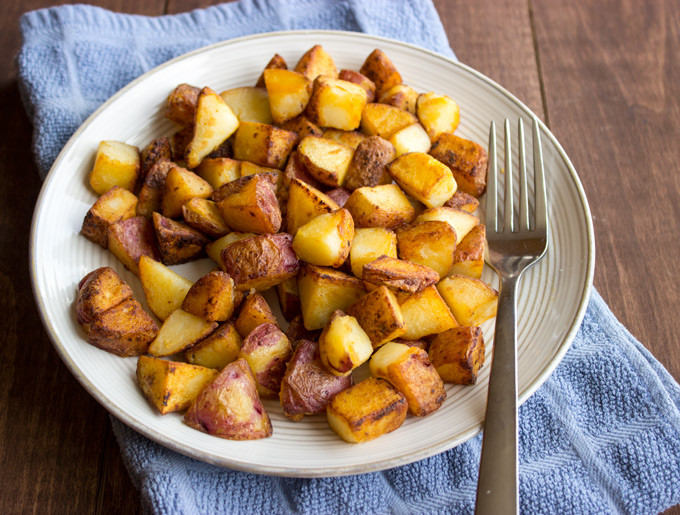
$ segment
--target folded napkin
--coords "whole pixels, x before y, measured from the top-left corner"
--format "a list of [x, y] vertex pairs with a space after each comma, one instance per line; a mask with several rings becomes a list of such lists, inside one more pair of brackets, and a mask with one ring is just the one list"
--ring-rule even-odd
[[[522, 511], [533, 513], [653, 513], [680, 502], [680, 387], [653, 357], [614, 317], [597, 292], [593, 292], [583, 324], [566, 356], [551, 377], [520, 409], [520, 502]], [[453, 56], [437, 13], [429, 0], [388, 1], [322, 0], [245, 0], [179, 15], [154, 18], [117, 14], [89, 6], [64, 6], [27, 13], [21, 18], [23, 45], [18, 57], [19, 81], [26, 109], [34, 125], [34, 150], [38, 167], [43, 176], [73, 131], [100, 104], [135, 77], [170, 58], [203, 45], [246, 34], [276, 30], [314, 28], [359, 31], [400, 39]], [[473, 512], [481, 437], [429, 459], [383, 472], [346, 477], [309, 479], [270, 477], [223, 469], [187, 458], [156, 444], [112, 418], [113, 427], [130, 475], [140, 492], [144, 506], [156, 513], [350, 513]]]

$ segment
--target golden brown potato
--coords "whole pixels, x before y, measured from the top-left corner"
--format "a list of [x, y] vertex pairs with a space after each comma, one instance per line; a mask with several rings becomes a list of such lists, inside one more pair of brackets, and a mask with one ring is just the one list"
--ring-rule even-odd
[[449, 383], [467, 385], [472, 385], [476, 383], [478, 373], [485, 361], [485, 345], [482, 330], [478, 327], [464, 327], [460, 326], [441, 333], [434, 338], [430, 346], [429, 352], [430, 360], [443, 381]]
[[236, 116], [240, 122], [242, 121], [269, 124], [273, 123], [273, 119], [270, 110], [268, 93], [264, 87], [239, 87], [223, 91], [220, 95], [224, 101]]
[[258, 175], [268, 180], [275, 188], [276, 191], [283, 183], [283, 175], [281, 171], [275, 168], [261, 166], [244, 160], [241, 164], [241, 177], [246, 177], [252, 175]]
[[140, 169], [137, 187], [141, 187], [151, 169], [157, 162], [162, 160], [165, 161], [172, 159], [172, 150], [170, 140], [168, 137], [163, 136], [152, 140], [147, 146], [142, 149], [140, 156]]
[[319, 338], [319, 350], [322, 364], [336, 376], [347, 376], [356, 368], [368, 360], [373, 352], [373, 347], [371, 341], [366, 333], [361, 327], [355, 317], [347, 315], [340, 310], [335, 310], [323, 330]]
[[418, 122], [416, 116], [407, 111], [386, 104], [376, 103], [367, 103], [362, 112], [361, 131], [368, 136], [377, 135], [387, 140], [394, 134], [403, 129]]
[[335, 432], [344, 440], [351, 443], [358, 443], [368, 441], [395, 430], [402, 425], [407, 415], [408, 405], [404, 396], [386, 380], [371, 377], [337, 394], [327, 406], [327, 418], [331, 429]]
[[[223, 200], [232, 194], [237, 193], [252, 180], [264, 180], [270, 184], [273, 188], [277, 187], [279, 180], [279, 175], [278, 170], [260, 166], [244, 161], [239, 164], [241, 169], [246, 168], [246, 163], [248, 169], [244, 171], [253, 173], [247, 173], [242, 176], [223, 185], [211, 194], [210, 199], [217, 203]], [[275, 170], [274, 172], [260, 171], [262, 170]]]
[[75, 309], [77, 321], [83, 328], [85, 332], [89, 333], [90, 325], [99, 315], [134, 296], [131, 289], [111, 267], [101, 267], [84, 276], [78, 286]]
[[453, 264], [450, 272], [453, 274], [466, 275], [477, 279], [481, 279], [484, 263], [484, 253], [486, 238], [485, 225], [479, 224], [471, 229], [465, 237], [460, 242], [457, 246], [453, 256]]
[[392, 177], [406, 193], [429, 207], [435, 207], [442, 206], [447, 200], [451, 198], [457, 189], [457, 185], [449, 168], [428, 154], [417, 152], [412, 152], [401, 156], [388, 165], [387, 169]]
[[358, 71], [343, 69], [338, 73], [338, 78], [345, 81], [351, 82], [360, 86], [367, 92], [367, 102], [373, 102], [375, 98], [376, 86], [374, 82]]
[[287, 363], [292, 355], [293, 349], [287, 337], [277, 326], [271, 323], [263, 323], [251, 331], [244, 340], [238, 356], [247, 361], [254, 374], [257, 384], [257, 389], [260, 396], [264, 398], [277, 398], [280, 390]]
[[298, 274], [299, 268], [299, 263], [292, 246], [292, 237], [286, 233], [253, 236], [237, 241], [225, 247], [222, 253], [222, 263], [224, 270], [233, 278], [238, 290], [245, 291], [254, 288], [260, 292]]
[[282, 313], [284, 317], [287, 321], [290, 321], [301, 313], [299, 294], [296, 278], [289, 278], [276, 285], [276, 289]]
[[139, 261], [139, 275], [149, 309], [161, 320], [165, 320], [172, 312], [180, 307], [186, 295], [193, 283], [159, 262], [146, 256], [142, 256]]
[[479, 204], [479, 200], [473, 196], [458, 189], [455, 194], [444, 204], [444, 207], [448, 207], [460, 209], [473, 213], [478, 208]]
[[378, 136], [371, 136], [360, 143], [356, 148], [354, 153], [347, 173], [344, 187], [350, 190], [354, 190], [360, 187], [371, 187], [383, 184], [388, 184], [392, 181], [387, 169], [387, 165], [395, 159], [396, 155], [394, 147], [391, 143]]
[[234, 440], [249, 440], [269, 437], [272, 433], [271, 421], [257, 393], [255, 378], [247, 362], [242, 358], [225, 367], [216, 378], [203, 389], [184, 416], [184, 422], [191, 427], [214, 436]]
[[226, 185], [222, 188], [232, 186], [230, 194], [217, 202], [218, 207], [226, 224], [234, 230], [241, 232], [251, 232], [256, 234], [275, 233], [279, 231], [282, 221], [281, 213], [274, 189], [268, 180], [259, 173], [241, 178]]
[[439, 95], [432, 92], [420, 94], [417, 99], [416, 115], [432, 140], [443, 133], [453, 133], [457, 128], [460, 122], [460, 111], [456, 102], [446, 95]]
[[222, 268], [223, 268], [222, 257], [222, 251], [230, 244], [236, 241], [254, 236], [254, 233], [249, 233], [231, 232], [226, 235], [214, 241], [207, 244], [205, 248], [206, 252], [210, 258]]
[[164, 189], [161, 206], [163, 216], [170, 218], [176, 218], [182, 215], [182, 206], [194, 197], [207, 198], [212, 194], [213, 190], [209, 183], [194, 173], [181, 167], [175, 166], [169, 170], [165, 178]]
[[396, 338], [392, 342], [403, 344], [410, 347], [416, 347], [421, 349], [427, 352], [430, 346], [429, 340], [425, 339], [412, 340], [408, 340], [401, 338]]
[[293, 179], [290, 183], [288, 191], [287, 226], [288, 233], [294, 236], [299, 228], [317, 216], [326, 213], [339, 209], [338, 205], [326, 195], [317, 189], [301, 180], [297, 179]]
[[383, 285], [363, 296], [347, 309], [347, 314], [355, 317], [362, 328], [368, 336], [374, 349], [400, 336], [406, 332], [406, 328], [401, 311], [395, 295]]
[[289, 131], [294, 132], [298, 135], [297, 142], [298, 142], [308, 135], [322, 136], [324, 131], [320, 128], [305, 115], [301, 114], [282, 123], [281, 128]]
[[178, 165], [183, 166], [187, 163], [184, 162], [187, 149], [193, 137], [193, 126], [189, 125], [173, 133], [171, 137], [172, 159]]
[[310, 340], [300, 340], [287, 366], [282, 382], [279, 396], [283, 410], [284, 415], [295, 421], [301, 421], [305, 415], [324, 413], [328, 404], [334, 396], [352, 385], [352, 376], [337, 376], [329, 372], [321, 362], [318, 343]]
[[332, 57], [325, 51], [321, 45], [315, 45], [303, 54], [293, 70], [305, 76], [309, 81], [314, 81], [318, 76], [322, 75], [332, 77], [337, 77], [338, 72]]
[[443, 133], [434, 139], [429, 153], [438, 160], [447, 165], [451, 170], [460, 190], [476, 197], [481, 196], [486, 190], [488, 158], [486, 151], [478, 144], [472, 141], [461, 138], [451, 133]]
[[153, 213], [153, 225], [155, 232], [162, 261], [166, 265], [173, 265], [188, 262], [204, 256], [205, 252], [205, 247], [209, 240], [204, 234], [183, 223], [172, 220], [157, 213]]
[[449, 271], [453, 263], [457, 240], [455, 231], [448, 222], [438, 221], [423, 221], [396, 230], [399, 258], [430, 267], [441, 277], [445, 276]]
[[298, 157], [307, 170], [312, 176], [323, 184], [333, 187], [343, 186], [344, 182], [354, 151], [352, 148], [329, 139], [309, 135], [305, 137], [299, 144], [297, 149], [298, 153]]
[[231, 318], [234, 311], [235, 298], [233, 281], [229, 275], [220, 271], [212, 271], [197, 280], [189, 290], [182, 304], [181, 308], [185, 311], [208, 321], [225, 321]]
[[375, 49], [366, 59], [359, 71], [375, 83], [377, 96], [380, 97], [385, 91], [402, 82], [401, 76], [392, 62], [383, 51], [379, 49]]
[[345, 261], [349, 255], [352, 240], [354, 236], [354, 224], [351, 214], [345, 209], [341, 208], [335, 211], [317, 216], [298, 229], [292, 244], [298, 258], [310, 264], [321, 266], [340, 267]]
[[322, 184], [309, 174], [304, 165], [299, 158], [297, 151], [293, 151], [290, 155], [283, 174], [283, 184], [287, 189], [293, 180], [293, 179], [297, 179], [305, 183], [318, 190], [322, 188]]
[[225, 157], [215, 158], [207, 157], [202, 160], [200, 165], [194, 170], [198, 175], [209, 183], [214, 190], [218, 189], [222, 186], [240, 177], [241, 161]]
[[400, 305], [407, 330], [401, 337], [408, 340], [417, 340], [430, 335], [439, 333], [459, 325], [442, 297], [435, 286], [431, 286], [419, 292], [412, 294], [400, 301]]
[[96, 154], [94, 166], [90, 173], [89, 180], [90, 185], [97, 194], [102, 195], [116, 185], [133, 192], [137, 183], [140, 170], [140, 153], [137, 147], [118, 141], [101, 141]]
[[313, 91], [306, 109], [307, 116], [311, 121], [319, 126], [351, 131], [360, 127], [362, 111], [367, 101], [366, 90], [361, 86], [348, 81], [337, 79], [327, 76], [318, 76], [314, 82]]
[[350, 211], [357, 227], [377, 227], [394, 228], [406, 223], [410, 223], [415, 216], [415, 209], [401, 189], [395, 184], [386, 184], [373, 187], [362, 187], [355, 190], [348, 199], [344, 207]]
[[376, 285], [383, 285], [401, 291], [412, 293], [422, 290], [436, 283], [439, 279], [439, 275], [429, 267], [403, 260], [386, 256], [382, 256], [364, 265], [362, 276], [364, 280]]
[[345, 131], [331, 128], [325, 130], [323, 134], [323, 138], [330, 139], [355, 149], [367, 136], [358, 131]]
[[154, 164], [148, 172], [139, 193], [139, 200], [136, 209], [137, 215], [151, 218], [153, 212], [162, 212], [162, 199], [165, 189], [165, 181], [170, 170], [177, 166], [176, 164], [171, 161], [165, 159], [161, 159]]
[[249, 122], [241, 122], [234, 137], [233, 150], [235, 159], [252, 162], [259, 165], [273, 168], [282, 169], [297, 140], [297, 133], [281, 129], [272, 125]]
[[138, 384], [145, 396], [158, 411], [163, 415], [168, 413], [187, 409], [196, 398], [200, 392], [217, 374], [217, 370], [180, 362], [171, 361], [147, 356], [140, 356], [137, 363], [136, 374]]
[[489, 285], [478, 279], [461, 275], [449, 275], [437, 284], [437, 289], [455, 317], [459, 325], [466, 326], [478, 326], [496, 315], [498, 296], [498, 292]]
[[270, 323], [278, 325], [276, 318], [272, 312], [270, 307], [262, 295], [256, 292], [251, 292], [245, 299], [241, 307], [238, 317], [235, 322], [235, 327], [242, 338], [246, 338], [253, 329], [264, 323]]
[[442, 206], [428, 209], [420, 213], [416, 218], [415, 222], [432, 221], [443, 221], [448, 223], [455, 231], [457, 244], [469, 233], [471, 229], [479, 224], [479, 218], [466, 211]]
[[372, 228], [363, 228], [355, 229], [355, 233], [350, 250], [350, 262], [352, 273], [359, 278], [363, 278], [363, 266], [368, 263], [384, 255], [391, 257], [397, 257], [397, 239], [395, 233], [389, 229], [378, 227]]
[[210, 322], [189, 313], [181, 309], [177, 309], [171, 313], [163, 323], [155, 338], [148, 347], [148, 351], [152, 356], [161, 357], [167, 356], [181, 352], [190, 347], [210, 334], [217, 328], [218, 324], [215, 322]]
[[206, 367], [220, 370], [230, 363], [236, 360], [242, 344], [242, 339], [236, 330], [233, 322], [226, 322], [221, 325], [212, 333], [185, 351], [185, 358], [190, 363]]
[[137, 197], [129, 191], [117, 186], [115, 186], [99, 197], [88, 211], [84, 219], [80, 233], [91, 241], [100, 245], [106, 249], [108, 246], [108, 227], [113, 223], [133, 217], [135, 214], [138, 201]]
[[139, 268], [138, 264], [141, 256], [146, 256], [157, 260], [162, 256], [157, 247], [153, 224], [146, 218], [139, 216], [117, 222], [113, 224], [109, 225], [107, 234], [108, 248], [124, 266], [139, 277]]
[[223, 236], [230, 232], [230, 229], [225, 222], [219, 209], [213, 201], [198, 197], [194, 197], [182, 206], [182, 216], [187, 224], [202, 233], [214, 238], [218, 238]]
[[411, 152], [416, 152], [425, 153], [429, 152], [431, 145], [431, 140], [424, 128], [419, 123], [415, 123], [404, 128], [394, 133], [388, 140], [394, 145], [397, 157]]
[[263, 72], [265, 84], [269, 98], [270, 109], [274, 123], [280, 124], [297, 116], [303, 113], [310, 99], [312, 90], [312, 81], [300, 73], [282, 69], [268, 69]]
[[180, 84], [170, 94], [167, 99], [165, 113], [166, 118], [180, 125], [189, 126], [193, 124], [199, 95], [201, 90], [197, 87], [186, 84]]
[[151, 316], [144, 311], [140, 303], [130, 298], [96, 316], [89, 326], [88, 339], [89, 343], [103, 350], [125, 357], [140, 355], [146, 353], [150, 343], [156, 336], [158, 332], [158, 326]]
[[[264, 69], [282, 69], [287, 70], [288, 68], [287, 64], [285, 60], [282, 56], [277, 53], [272, 58], [267, 64]], [[256, 83], [256, 87], [265, 87], [264, 74], [262, 73], [258, 79]]]
[[397, 84], [382, 93], [377, 101], [380, 103], [387, 104], [402, 109], [416, 115], [416, 104], [418, 97], [418, 92], [412, 87], [402, 83], [403, 84]]
[[370, 364], [371, 373], [375, 377], [386, 379], [404, 395], [407, 401], [410, 412], [419, 417], [427, 416], [437, 410], [442, 405], [446, 398], [443, 382], [429, 359], [428, 353], [420, 348], [397, 343], [389, 342], [380, 348], [371, 359]]

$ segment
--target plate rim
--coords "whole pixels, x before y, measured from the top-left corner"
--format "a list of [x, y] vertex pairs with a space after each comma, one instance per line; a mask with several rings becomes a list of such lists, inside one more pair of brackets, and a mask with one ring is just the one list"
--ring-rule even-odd
[[178, 62], [217, 48], [264, 38], [288, 37], [298, 35], [323, 37], [328, 35], [355, 38], [400, 46], [428, 54], [448, 66], [452, 65], [474, 76], [502, 94], [526, 114], [537, 119], [543, 136], [548, 138], [565, 164], [577, 192], [585, 224], [588, 253], [586, 265], [585, 283], [574, 319], [552, 358], [537, 377], [518, 394], [518, 405], [523, 404], [552, 374], [570, 347], [584, 318], [592, 290], [595, 264], [595, 242], [592, 216], [583, 186], [571, 161], [562, 146], [546, 125], [518, 98], [492, 79], [471, 67], [454, 59], [420, 46], [391, 38], [358, 32], [333, 30], [307, 30], [264, 32], [225, 40], [201, 47], [180, 55], [149, 70], [120, 89], [105, 101], [86, 118], [71, 136], [59, 153], [44, 180], [34, 208], [29, 241], [29, 269], [32, 292], [40, 318], [53, 346], [69, 370], [90, 395], [112, 415], [132, 429], [162, 446], [189, 457], [217, 466], [246, 472], [285, 477], [329, 477], [353, 475], [383, 470], [415, 462], [451, 449], [471, 439], [482, 431], [483, 422], [443, 443], [438, 443], [408, 454], [380, 460], [367, 464], [315, 468], [311, 473], [305, 469], [251, 464], [215, 456], [194, 448], [188, 449], [165, 439], [163, 435], [133, 418], [125, 411], [117, 406], [93, 384], [77, 366], [57, 336], [57, 332], [47, 315], [45, 303], [38, 289], [37, 250], [37, 234], [46, 195], [56, 175], [56, 170], [79, 137], [99, 115], [120, 97], [153, 74]]

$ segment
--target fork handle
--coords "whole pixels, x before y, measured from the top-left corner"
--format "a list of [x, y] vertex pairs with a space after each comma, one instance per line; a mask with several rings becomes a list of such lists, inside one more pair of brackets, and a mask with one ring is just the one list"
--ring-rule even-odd
[[489, 380], [487, 405], [483, 436], [476, 504], [476, 514], [494, 514], [518, 513], [518, 468], [517, 395], [516, 342], [516, 300], [519, 275], [501, 278], [496, 323], [493, 358]]

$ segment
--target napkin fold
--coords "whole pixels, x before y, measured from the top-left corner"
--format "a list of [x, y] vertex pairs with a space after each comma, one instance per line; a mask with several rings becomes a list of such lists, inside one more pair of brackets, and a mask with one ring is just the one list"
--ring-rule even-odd
[[[680, 387], [653, 356], [615, 318], [597, 292], [593, 290], [583, 323], [564, 359], [543, 386], [520, 409], [520, 510], [531, 513], [654, 513], [680, 502]], [[88, 5], [63, 6], [26, 13], [21, 19], [22, 47], [17, 58], [21, 95], [34, 127], [34, 154], [43, 178], [68, 138], [92, 111], [132, 79], [170, 58], [217, 41], [253, 33], [290, 29], [327, 29], [359, 31], [403, 40], [453, 57], [437, 12], [429, 0], [371, 0], [244, 0], [184, 14], [154, 18], [114, 13]], [[464, 513], [473, 512], [481, 441], [479, 436], [451, 450], [416, 463], [381, 472], [338, 478], [299, 479], [263, 476], [219, 468], [180, 455], [149, 440], [113, 418], [111, 422], [132, 479], [139, 490], [144, 507], [155, 513]]]

